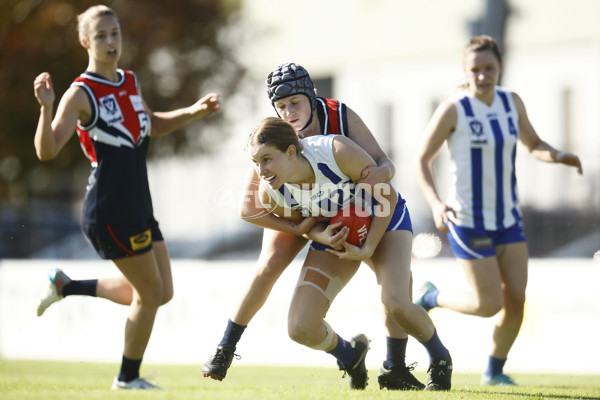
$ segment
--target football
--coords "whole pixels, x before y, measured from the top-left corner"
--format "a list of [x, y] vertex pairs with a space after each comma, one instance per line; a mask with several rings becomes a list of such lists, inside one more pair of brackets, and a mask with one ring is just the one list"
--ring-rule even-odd
[[351, 244], [360, 247], [362, 246], [370, 228], [371, 220], [372, 219], [369, 213], [362, 207], [352, 204], [338, 211], [336, 215], [332, 217], [329, 223], [330, 224], [341, 222], [343, 226], [347, 226], [350, 231], [347, 237], [346, 241]]

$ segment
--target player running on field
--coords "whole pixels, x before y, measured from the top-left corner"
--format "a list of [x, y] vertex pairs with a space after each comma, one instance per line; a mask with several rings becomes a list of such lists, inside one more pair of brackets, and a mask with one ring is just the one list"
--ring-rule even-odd
[[202, 118], [220, 109], [218, 94], [208, 94], [189, 107], [167, 112], [152, 112], [144, 102], [136, 75], [117, 66], [122, 50], [121, 28], [116, 14], [106, 6], [98, 5], [90, 8], [78, 16], [79, 41], [88, 52], [89, 60], [87, 70], [77, 78], [61, 99], [53, 120], [55, 95], [50, 74], [45, 72], [36, 77], [34, 84], [35, 96], [42, 107], [34, 141], [37, 156], [43, 161], [55, 158], [76, 130], [85, 155], [90, 159], [92, 167], [83, 207], [82, 229], [102, 259], [111, 259], [123, 275], [117, 278], [80, 281], [72, 280], [58, 268], [50, 272], [48, 289], [41, 296], [37, 311], [38, 317], [53, 303], [69, 295], [85, 295], [103, 297], [119, 304], [130, 305], [130, 311], [125, 328], [125, 339], [121, 368], [112, 385], [112, 389], [149, 389], [160, 388], [139, 376], [140, 365], [149, 340], [158, 308], [173, 297], [173, 287], [169, 255], [157, 222], [154, 218], [147, 176], [146, 155], [150, 137], [170, 133], [196, 118]]
[[[481, 379], [482, 385], [513, 385], [514, 381], [503, 372], [503, 366], [520, 329], [523, 318], [527, 277], [528, 254], [517, 193], [515, 173], [516, 144], [519, 140], [536, 159], [548, 162], [557, 162], [576, 167], [578, 172], [582, 173], [581, 163], [577, 155], [558, 151], [540, 139], [529, 121], [523, 101], [517, 94], [497, 85], [502, 68], [502, 58], [496, 42], [490, 36], [476, 36], [468, 44], [463, 55], [463, 67], [468, 81], [464, 89], [438, 107], [426, 128], [424, 141], [419, 152], [418, 181], [431, 209], [436, 227], [447, 234], [451, 247], [471, 286], [471, 292], [440, 291], [430, 282], [425, 283], [416, 302], [428, 310], [439, 306], [467, 314], [488, 317], [498, 314], [488, 366]], [[443, 143], [447, 142], [451, 157], [453, 182], [446, 201], [441, 201], [435, 186], [432, 164]]]

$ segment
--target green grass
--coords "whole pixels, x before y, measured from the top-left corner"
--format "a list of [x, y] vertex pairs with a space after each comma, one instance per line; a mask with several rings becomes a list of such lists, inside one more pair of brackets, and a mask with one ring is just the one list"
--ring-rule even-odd
[[[159, 372], [155, 379], [157, 384], [169, 387], [169, 391], [110, 391], [109, 387], [118, 368], [116, 364], [101, 363], [0, 360], [0, 400], [42, 399], [46, 400], [93, 399], [166, 399], [189, 400], [193, 399], [228, 400], [234, 399], [279, 400], [305, 400], [400, 399], [404, 400], [417, 399], [481, 399], [504, 400], [569, 399], [600, 400], [600, 376], [568, 375], [538, 375], [520, 374], [514, 375], [520, 386], [512, 388], [498, 387], [479, 387], [479, 375], [455, 374], [453, 378], [453, 390], [449, 392], [410, 392], [380, 391], [377, 382], [377, 370], [370, 369], [370, 384], [365, 391], [351, 391], [347, 386], [347, 378], [341, 379], [342, 373], [334, 368], [317, 368], [254, 366], [235, 366], [230, 369], [227, 379], [221, 382], [202, 377], [201, 365], [144, 365], [141, 373], [152, 375], [154, 371]], [[422, 371], [415, 375], [424, 382], [426, 377]]]

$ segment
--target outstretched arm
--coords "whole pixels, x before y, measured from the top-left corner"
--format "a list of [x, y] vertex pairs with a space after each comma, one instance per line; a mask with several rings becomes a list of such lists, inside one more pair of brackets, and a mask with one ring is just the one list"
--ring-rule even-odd
[[529, 119], [522, 99], [515, 93], [513, 93], [513, 99], [519, 114], [519, 139], [527, 149], [533, 157], [541, 161], [561, 163], [566, 165], [575, 167], [580, 175], [583, 174], [582, 165], [578, 156], [572, 153], [560, 151], [556, 149], [543, 140], [538, 136]]
[[190, 106], [166, 112], [152, 112], [144, 102], [146, 109], [151, 119], [152, 129], [151, 136], [158, 136], [170, 133], [184, 126], [194, 119], [202, 118], [220, 110], [221, 105], [219, 95], [214, 93], [209, 93]]

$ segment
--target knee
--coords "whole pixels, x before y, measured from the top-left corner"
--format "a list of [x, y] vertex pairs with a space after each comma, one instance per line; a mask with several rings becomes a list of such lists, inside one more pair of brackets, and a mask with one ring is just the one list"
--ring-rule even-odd
[[278, 257], [276, 254], [270, 256], [266, 258], [261, 258], [258, 264], [257, 273], [259, 277], [268, 279], [271, 278], [278, 278], [286, 267], [288, 266], [287, 260], [282, 257]]
[[498, 313], [504, 306], [504, 297], [501, 293], [494, 295], [490, 294], [483, 296], [477, 298], [475, 304], [475, 314], [478, 316], [488, 318], [486, 317], [491, 317]]
[[522, 293], [507, 293], [505, 296], [505, 306], [507, 313], [514, 314], [524, 314], [524, 309], [526, 297], [524, 292]]
[[391, 316], [393, 320], [400, 324], [400, 325], [405, 326], [410, 319], [412, 311], [412, 304], [409, 299], [403, 299], [398, 296], [390, 296], [382, 298], [382, 300], [387, 314]]
[[310, 347], [316, 335], [323, 320], [320, 320], [309, 313], [303, 308], [299, 308], [291, 306], [288, 315], [288, 336], [294, 341], [300, 344]]
[[163, 303], [163, 289], [161, 284], [147, 286], [140, 290], [137, 290], [138, 294], [138, 299], [137, 300], [140, 306], [147, 309], [158, 309]]
[[288, 321], [288, 336], [295, 342], [304, 345], [309, 345], [310, 340], [310, 336], [311, 330], [309, 326], [300, 322], [296, 322]]

